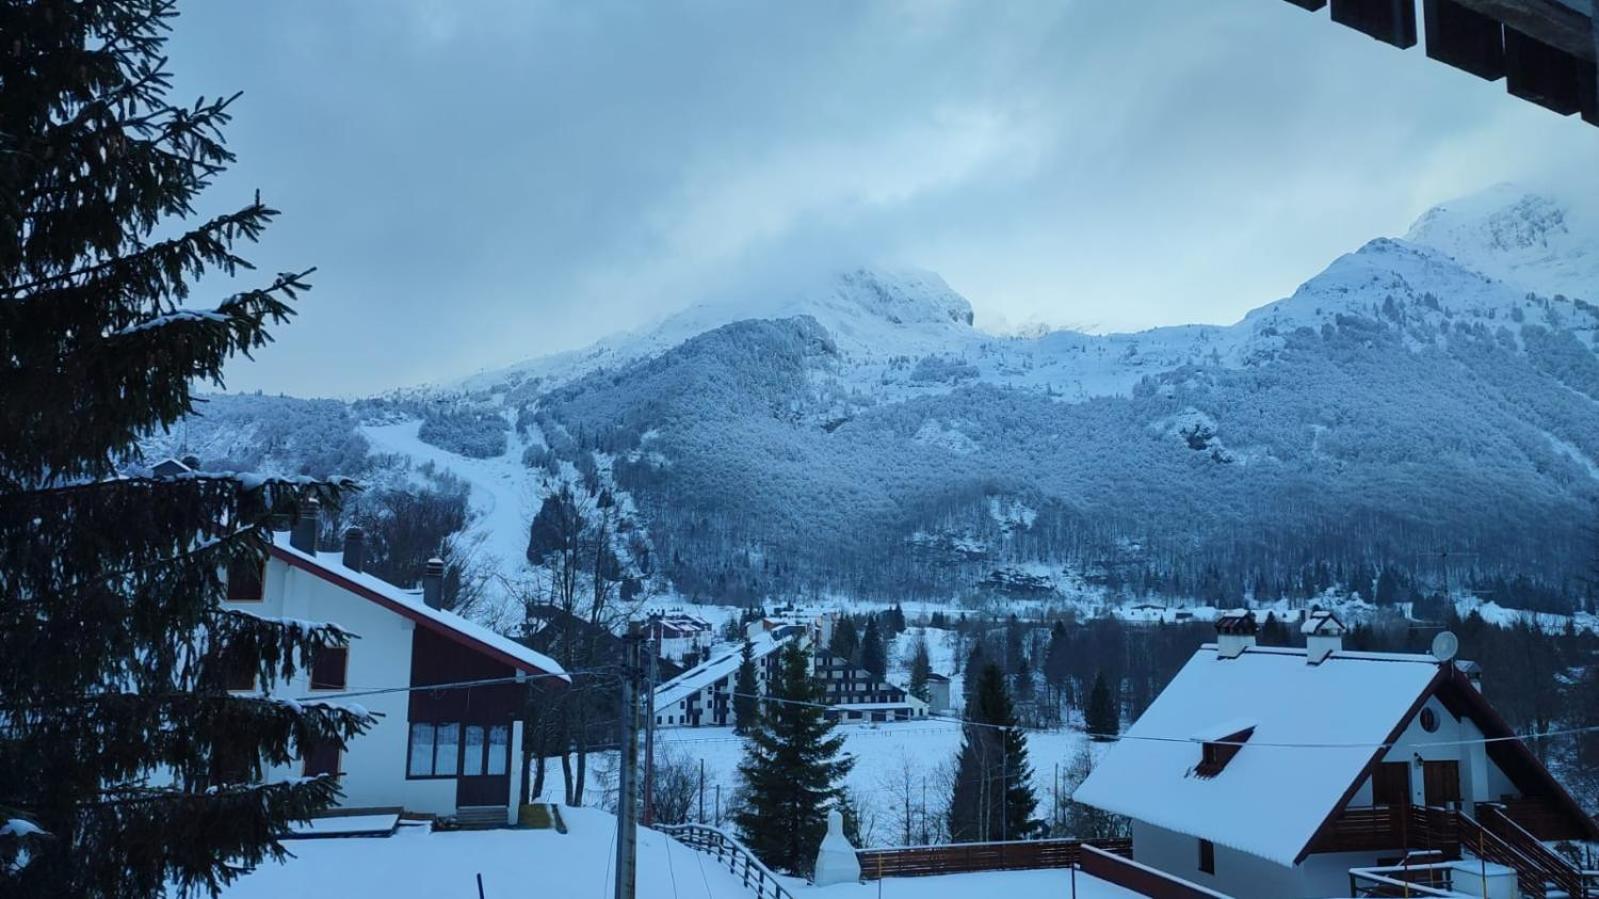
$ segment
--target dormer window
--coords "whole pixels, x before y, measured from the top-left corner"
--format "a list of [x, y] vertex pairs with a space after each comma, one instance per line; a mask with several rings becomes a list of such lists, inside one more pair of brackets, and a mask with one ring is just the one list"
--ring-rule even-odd
[[1253, 722], [1233, 721], [1205, 730], [1191, 738], [1201, 743], [1201, 761], [1193, 768], [1196, 775], [1203, 778], [1216, 777], [1236, 755], [1253, 734], [1256, 726]]

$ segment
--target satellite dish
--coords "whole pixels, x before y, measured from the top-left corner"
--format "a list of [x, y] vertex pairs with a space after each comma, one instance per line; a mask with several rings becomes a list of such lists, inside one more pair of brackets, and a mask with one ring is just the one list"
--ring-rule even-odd
[[1431, 645], [1431, 653], [1440, 663], [1447, 663], [1455, 657], [1459, 648], [1458, 638], [1450, 631], [1441, 631], [1434, 638]]

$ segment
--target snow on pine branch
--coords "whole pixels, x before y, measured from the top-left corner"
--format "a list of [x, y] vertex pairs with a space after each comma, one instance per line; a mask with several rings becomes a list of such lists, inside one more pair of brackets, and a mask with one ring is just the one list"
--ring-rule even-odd
[[334, 622], [326, 622], [286, 616], [268, 616], [241, 609], [228, 609], [223, 612], [228, 615], [246, 618], [282, 627], [288, 630], [294, 639], [321, 636], [336, 636], [345, 640], [360, 639], [360, 635]]
[[160, 328], [178, 322], [194, 322], [199, 321], [219, 323], [225, 323], [230, 320], [228, 314], [215, 310], [198, 310], [180, 309], [113, 331], [109, 336], [124, 336]]

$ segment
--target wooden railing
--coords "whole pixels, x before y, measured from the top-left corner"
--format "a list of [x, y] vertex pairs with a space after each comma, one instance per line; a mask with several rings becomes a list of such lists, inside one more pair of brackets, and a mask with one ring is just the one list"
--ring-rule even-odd
[[1079, 867], [1084, 874], [1152, 899], [1230, 899], [1225, 895], [1217, 892], [1091, 845], [1084, 845], [1081, 850]]
[[1125, 839], [1083, 840], [1042, 840], [946, 844], [857, 850], [863, 877], [868, 880], [886, 877], [925, 876], [978, 871], [1068, 868], [1078, 865], [1083, 845], [1094, 846], [1112, 854], [1127, 855], [1131, 853], [1131, 841]]
[[740, 878], [744, 886], [752, 890], [758, 899], [794, 899], [793, 894], [781, 884], [776, 875], [745, 846], [721, 829], [698, 824], [673, 825], [656, 828], [690, 847], [713, 855], [719, 863], [725, 864], [734, 875]]
[[1531, 892], [1541, 896], [1543, 884], [1552, 883], [1574, 899], [1585, 899], [1590, 894], [1587, 880], [1577, 868], [1564, 858], [1551, 850], [1498, 807], [1484, 803], [1479, 808], [1480, 824], [1462, 816], [1464, 827], [1476, 829], [1471, 834], [1486, 843], [1500, 843], [1493, 849], [1500, 855], [1517, 858], [1520, 863], [1500, 862], [1516, 869], [1524, 892], [1529, 892], [1525, 886], [1529, 880], [1536, 881], [1539, 889]]
[[1460, 838], [1454, 814], [1450, 810], [1421, 806], [1386, 805], [1348, 808], [1334, 820], [1331, 828], [1319, 838], [1313, 848], [1314, 852], [1372, 852], [1388, 850], [1415, 849], [1440, 850], [1452, 856], [1457, 854]]
[[1453, 891], [1453, 862], [1438, 862], [1428, 864], [1364, 868], [1354, 868], [1349, 871], [1351, 895], [1360, 899], [1367, 897], [1459, 897], [1459, 893]]

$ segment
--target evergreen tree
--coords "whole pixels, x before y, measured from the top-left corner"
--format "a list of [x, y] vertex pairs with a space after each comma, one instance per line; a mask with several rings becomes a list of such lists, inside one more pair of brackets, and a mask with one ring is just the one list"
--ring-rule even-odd
[[892, 637], [904, 632], [906, 628], [906, 620], [902, 607], [897, 601], [894, 606], [888, 611], [888, 624], [889, 636]]
[[1119, 733], [1119, 715], [1103, 673], [1098, 673], [1095, 677], [1084, 713], [1086, 728], [1095, 741], [1109, 741]]
[[339, 794], [336, 775], [262, 785], [263, 770], [353, 738], [372, 722], [364, 712], [332, 703], [284, 703], [227, 689], [243, 673], [266, 688], [304, 668], [318, 648], [346, 645], [350, 635], [335, 625], [276, 620], [224, 610], [227, 574], [257, 577], [265, 560], [272, 517], [335, 503], [349, 484], [197, 473], [158, 478], [141, 465], [136, 442], [193, 412], [195, 382], [220, 383], [224, 361], [265, 345], [268, 326], [286, 321], [305, 274], [288, 273], [204, 308], [186, 306], [192, 282], [208, 272], [231, 276], [249, 268], [236, 247], [255, 240], [277, 213], [258, 200], [204, 222], [192, 220], [198, 196], [234, 159], [221, 140], [231, 99], [169, 105], [163, 44], [176, 10], [169, 0], [0, 2], [0, 160], [0, 552], [0, 809], [27, 822], [0, 835], [0, 895], [131, 898], [165, 896], [167, 882], [186, 892], [215, 892], [257, 864], [286, 856], [274, 835], [330, 805]]
[[835, 625], [829, 644], [829, 652], [842, 660], [847, 660], [853, 664], [856, 660], [861, 638], [852, 617], [842, 615]]
[[868, 620], [860, 647], [861, 667], [877, 681], [883, 681], [886, 677], [887, 665], [886, 650], [877, 624], [877, 620], [874, 616]]
[[969, 709], [974, 707], [976, 694], [981, 674], [987, 662], [987, 655], [985, 643], [982, 639], [977, 639], [973, 644], [965, 663], [965, 674], [963, 682], [963, 705]]
[[759, 711], [757, 694], [759, 690], [756, 667], [753, 658], [753, 644], [746, 640], [741, 651], [741, 661], [735, 678], [735, 695], [733, 699], [734, 723], [734, 732], [740, 734], [748, 734], [756, 724]]
[[997, 664], [988, 663], [976, 678], [975, 704], [967, 709], [962, 745], [957, 761], [949, 812], [949, 833], [955, 842], [978, 842], [1023, 839], [1035, 832], [1042, 823], [1032, 818], [1037, 802], [1030, 785], [1031, 775], [1025, 736], [1018, 725], [1006, 690], [1004, 673]]
[[840, 783], [852, 767], [855, 759], [839, 755], [845, 741], [819, 705], [824, 699], [822, 687], [812, 678], [807, 654], [792, 641], [781, 652], [779, 668], [756, 726], [751, 731], [739, 769], [745, 804], [733, 816], [745, 843], [764, 862], [775, 869], [800, 874], [808, 873], [826, 829], [826, 813], [831, 804], [842, 801]]
[[924, 702], [930, 701], [929, 679], [931, 672], [930, 654], [924, 635], [918, 636], [914, 644], [913, 654], [910, 666], [909, 693]]
[[1044, 674], [1047, 683], [1058, 688], [1064, 685], [1071, 673], [1071, 636], [1064, 622], [1058, 621], [1052, 627], [1048, 646], [1045, 657]]

